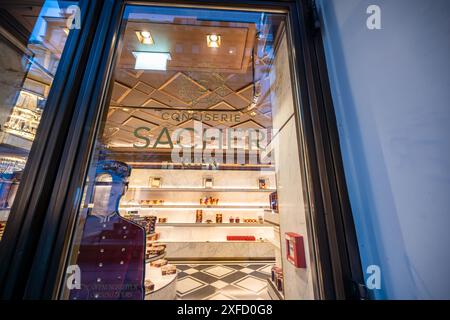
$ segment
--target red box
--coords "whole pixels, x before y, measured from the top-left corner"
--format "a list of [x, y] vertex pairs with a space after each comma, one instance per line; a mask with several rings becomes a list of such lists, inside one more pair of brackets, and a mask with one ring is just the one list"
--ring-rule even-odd
[[256, 240], [254, 236], [227, 236], [227, 241], [254, 241]]
[[306, 259], [305, 254], [303, 237], [296, 233], [290, 232], [285, 233], [286, 245], [286, 250], [287, 260], [291, 263], [298, 268], [306, 268]]

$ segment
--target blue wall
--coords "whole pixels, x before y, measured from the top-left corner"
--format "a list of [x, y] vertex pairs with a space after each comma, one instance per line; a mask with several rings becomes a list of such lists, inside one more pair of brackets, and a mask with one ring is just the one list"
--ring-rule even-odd
[[[323, 33], [334, 103], [336, 111], [346, 174], [364, 269], [373, 264], [380, 265], [382, 278], [381, 289], [373, 291], [375, 297], [381, 299], [433, 299], [450, 298], [450, 87], [450, 0], [317, 0], [322, 22]], [[368, 30], [366, 8], [373, 3], [381, 7], [382, 30]]]

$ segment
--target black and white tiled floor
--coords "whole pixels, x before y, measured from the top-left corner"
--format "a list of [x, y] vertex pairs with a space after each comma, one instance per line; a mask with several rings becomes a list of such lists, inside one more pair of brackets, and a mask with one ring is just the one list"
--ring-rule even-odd
[[270, 298], [267, 292], [267, 283], [266, 279], [270, 277], [270, 274], [273, 264], [262, 263], [228, 264], [210, 264], [175, 264], [178, 270], [177, 289], [177, 299], [186, 300], [265, 300]]

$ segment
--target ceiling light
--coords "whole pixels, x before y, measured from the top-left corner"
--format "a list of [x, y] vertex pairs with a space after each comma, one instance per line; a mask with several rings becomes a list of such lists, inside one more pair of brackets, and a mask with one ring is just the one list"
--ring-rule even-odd
[[137, 31], [136, 33], [137, 37], [140, 42], [140, 43], [148, 45], [154, 44], [154, 41], [150, 32], [148, 31]]
[[170, 53], [158, 52], [133, 52], [133, 54], [136, 58], [135, 69], [138, 70], [167, 70], [167, 61], [171, 59]]
[[211, 35], [207, 35], [207, 46], [213, 48], [218, 48], [220, 46], [221, 42], [221, 36], [219, 35], [213, 34], [209, 34]]
[[251, 112], [250, 114], [251, 116], [255, 116], [256, 114], [256, 112]]

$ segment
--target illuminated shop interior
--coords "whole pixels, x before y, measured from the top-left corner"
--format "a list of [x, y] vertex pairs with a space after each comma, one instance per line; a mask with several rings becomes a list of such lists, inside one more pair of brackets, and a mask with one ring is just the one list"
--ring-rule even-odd
[[[296, 267], [287, 260], [285, 232], [294, 232], [306, 235], [298, 147], [284, 17], [280, 15], [259, 13], [238, 13], [225, 20], [219, 11], [173, 9], [158, 15], [158, 8], [130, 7], [123, 24], [123, 45], [119, 53], [110, 91], [111, 98], [97, 146], [98, 158], [124, 162], [132, 167], [127, 191], [120, 201], [120, 215], [135, 222], [157, 220], [154, 230], [147, 230], [146, 259], [146, 299], [241, 299], [313, 299], [310, 269]], [[258, 149], [248, 134], [242, 137], [230, 136], [228, 132], [265, 132], [264, 137], [256, 137], [265, 148]], [[188, 158], [174, 156], [174, 150], [185, 145], [192, 152]], [[176, 274], [166, 275], [160, 271], [165, 263], [177, 266]], [[188, 143], [176, 136], [180, 129], [186, 129]], [[215, 132], [215, 139], [209, 139], [198, 132]], [[228, 159], [225, 153], [235, 151]], [[198, 142], [203, 148], [192, 147]], [[307, 236], [304, 247], [307, 252]]]
[[[85, 191], [72, 245], [70, 264], [76, 264], [86, 216], [91, 215], [101, 188], [97, 183], [108, 184], [108, 177], [95, 177], [95, 169], [99, 161], [116, 161], [127, 164], [131, 169], [125, 192], [121, 197], [118, 210], [121, 217], [145, 227], [145, 299], [314, 299], [310, 266], [298, 138], [288, 38], [284, 14], [212, 10], [127, 6], [121, 28], [121, 39], [109, 88], [105, 95], [107, 100], [85, 186]], [[3, 87], [1, 93], [12, 103], [0, 113], [1, 198], [0, 209], [1, 231], [3, 231], [45, 104], [69, 31], [66, 26], [64, 13], [56, 18], [54, 11], [31, 7], [36, 21], [30, 21], [30, 39], [28, 60], [11, 51], [9, 61], [1, 61], [3, 70], [11, 63], [18, 83], [14, 88]], [[302, 235], [301, 251], [305, 261], [298, 266], [290, 260], [294, 250], [289, 241], [296, 235]], [[31, 12], [10, 11], [11, 14], [33, 16]], [[70, 298], [70, 293], [62, 292], [62, 298]]]

